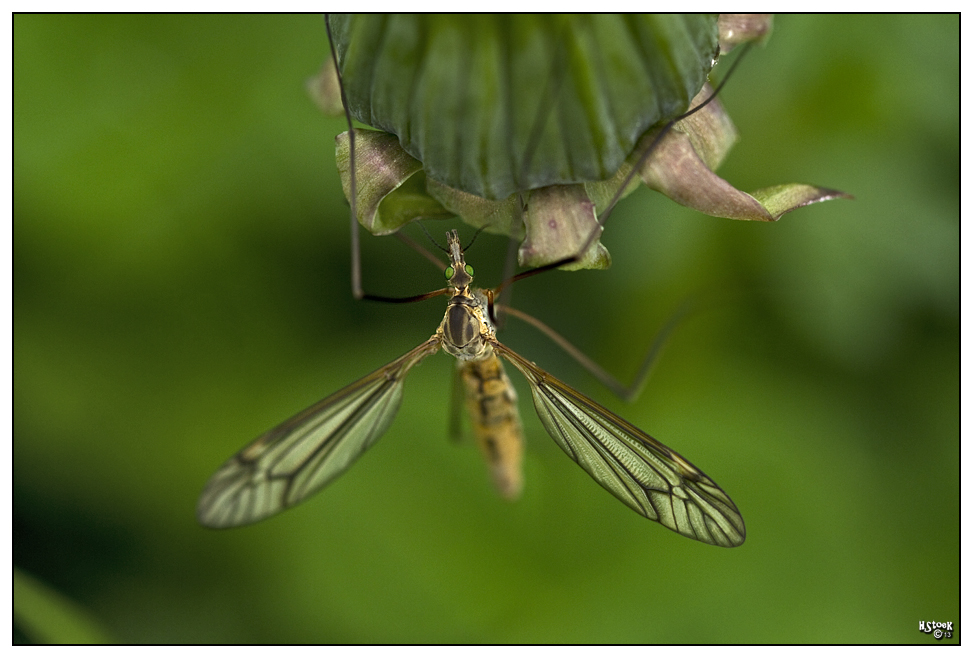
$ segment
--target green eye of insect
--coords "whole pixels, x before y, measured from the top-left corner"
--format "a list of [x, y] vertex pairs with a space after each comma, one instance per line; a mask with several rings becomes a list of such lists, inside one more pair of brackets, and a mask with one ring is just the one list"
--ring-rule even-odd
[[468, 275], [472, 277], [474, 273], [472, 266], [468, 265], [465, 266], [465, 270]]
[[454, 273], [454, 267], [450, 266], [446, 268], [444, 273], [447, 280], [451, 279]]

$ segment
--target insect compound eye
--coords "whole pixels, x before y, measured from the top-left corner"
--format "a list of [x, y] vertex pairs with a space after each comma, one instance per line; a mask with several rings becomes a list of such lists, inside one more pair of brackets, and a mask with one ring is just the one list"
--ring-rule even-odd
[[467, 264], [465, 267], [465, 270], [468, 275], [472, 277], [474, 274], [473, 267]]
[[454, 273], [454, 269], [452, 266], [448, 266], [445, 270], [444, 274], [447, 280], [451, 279]]

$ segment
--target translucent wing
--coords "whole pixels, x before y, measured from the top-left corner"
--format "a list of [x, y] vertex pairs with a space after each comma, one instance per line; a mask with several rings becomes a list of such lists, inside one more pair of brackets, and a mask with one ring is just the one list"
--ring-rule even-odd
[[401, 402], [403, 378], [414, 365], [440, 348], [439, 339], [435, 336], [410, 352], [314, 405], [261, 436], [230, 459], [211, 477], [197, 505], [197, 518], [203, 526], [222, 528], [253, 523], [301, 502], [341, 474], [387, 430]]
[[535, 408], [544, 427], [562, 449], [600, 484], [636, 512], [692, 539], [723, 547], [740, 546], [745, 540], [745, 525], [740, 513], [730, 498], [707, 476], [677, 453], [497, 342], [493, 342], [494, 348], [524, 374], [530, 384]]

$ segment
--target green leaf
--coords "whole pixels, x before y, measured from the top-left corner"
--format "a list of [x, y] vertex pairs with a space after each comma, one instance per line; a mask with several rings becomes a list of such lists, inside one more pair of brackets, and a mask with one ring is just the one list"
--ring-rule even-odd
[[786, 213], [811, 204], [839, 198], [854, 199], [852, 195], [832, 189], [803, 184], [794, 183], [774, 186], [757, 190], [751, 193], [752, 197], [765, 208], [768, 213], [776, 219]]
[[[837, 198], [853, 198], [847, 194], [832, 189], [794, 183], [765, 188], [750, 195], [738, 190], [712, 171], [723, 159], [736, 139], [736, 130], [718, 101], [714, 100], [697, 112], [676, 124], [657, 146], [655, 151], [639, 170], [639, 175], [648, 186], [664, 194], [680, 204], [712, 216], [742, 220], [775, 221], [788, 212], [810, 204]], [[629, 162], [637, 161], [638, 154], [650, 147], [659, 131], [651, 131], [644, 136]], [[707, 85], [694, 102], [702, 102], [711, 92]]]
[[[425, 191], [425, 178], [421, 163], [403, 150], [393, 134], [360, 129], [355, 131], [357, 219], [368, 230], [377, 236], [393, 233], [406, 223], [420, 218], [443, 218], [453, 216]], [[351, 199], [351, 175], [349, 134], [345, 132], [336, 137], [336, 160], [346, 198]]]
[[488, 232], [502, 234], [521, 239], [524, 235], [524, 227], [516, 193], [500, 201], [487, 199], [449, 187], [430, 178], [426, 180], [426, 188], [430, 195], [452, 213], [462, 218], [465, 223], [477, 228], [482, 228]]
[[[471, 225], [524, 240], [518, 253], [521, 266], [541, 266], [574, 254], [595, 230], [597, 218], [615, 199], [633, 192], [640, 180], [683, 205], [717, 217], [770, 222], [803, 205], [850, 195], [830, 189], [801, 184], [777, 185], [748, 195], [713, 173], [737, 139], [737, 130], [717, 99], [675, 124], [647, 156], [662, 128], [645, 131], [647, 117], [669, 117], [685, 108], [679, 100], [695, 70], [682, 48], [699, 43], [708, 23], [656, 17], [546, 17], [373, 16], [331, 19], [351, 112], [357, 119], [398, 132], [358, 131], [358, 220], [374, 234], [391, 233], [412, 219], [458, 215]], [[721, 16], [718, 32], [725, 46], [767, 38], [773, 21], [766, 15]], [[607, 268], [612, 260], [603, 246], [596, 242], [583, 259], [568, 268]], [[347, 135], [338, 139], [338, 162], [346, 195], [350, 193]], [[609, 167], [626, 143], [625, 134], [638, 140], [613, 169]], [[705, 84], [691, 101], [697, 106], [712, 96], [712, 88]], [[648, 115], [635, 110], [632, 103], [654, 108]], [[573, 37], [562, 43], [554, 35]]]
[[428, 176], [450, 187], [491, 199], [503, 199], [519, 190], [610, 178], [647, 128], [680, 114], [702, 85], [718, 53], [716, 15], [622, 15], [398, 15], [332, 16], [331, 23], [350, 111], [355, 119], [397, 135], [404, 149], [422, 162]]

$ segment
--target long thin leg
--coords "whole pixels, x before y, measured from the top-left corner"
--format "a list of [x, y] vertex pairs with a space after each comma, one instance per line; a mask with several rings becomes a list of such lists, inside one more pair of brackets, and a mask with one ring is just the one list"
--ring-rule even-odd
[[[350, 200], [351, 287], [354, 298], [391, 303], [408, 303], [420, 301], [449, 293], [450, 288], [444, 288], [431, 292], [404, 298], [379, 296], [365, 293], [362, 285], [360, 239], [357, 217], [357, 179], [356, 170], [357, 164], [355, 146], [355, 132], [351, 115], [348, 109], [348, 104], [340, 68], [338, 62], [329, 15], [325, 14], [325, 21], [331, 55], [335, 62], [335, 68], [338, 79], [340, 94], [349, 131], [349, 156], [351, 165], [350, 178]], [[401, 240], [417, 249], [420, 253], [432, 258], [434, 262], [439, 263], [434, 257], [405, 236], [399, 236]]]
[[[518, 244], [512, 230], [507, 242], [507, 249], [501, 281], [507, 281], [513, 277], [516, 269], [517, 264]], [[504, 309], [508, 308], [512, 297], [512, 287], [509, 286], [499, 293], [498, 300], [494, 307], [489, 309], [491, 315], [491, 319], [499, 330], [503, 327], [505, 319], [503, 313], [496, 313], [494, 308], [498, 307]], [[522, 219], [523, 196], [518, 193], [518, 201], [520, 204], [521, 211], [519, 215]]]
[[[564, 47], [568, 37], [563, 28], [559, 32], [559, 36], [547, 45], [555, 50], [555, 56], [551, 58], [551, 66], [543, 91], [540, 95], [537, 110], [533, 120], [519, 169], [515, 174], [520, 190], [526, 190], [528, 185], [525, 179], [537, 150], [540, 140], [564, 81]], [[512, 225], [509, 232], [510, 237], [501, 281], [507, 281], [514, 276], [517, 265], [518, 246], [514, 237], [516, 233]], [[500, 306], [509, 306], [513, 291], [508, 287], [499, 291], [498, 300]], [[523, 225], [523, 210], [525, 206], [525, 198], [523, 192], [517, 194], [520, 223]], [[508, 151], [512, 153], [514, 139], [512, 126], [508, 126]], [[491, 317], [498, 327], [502, 328], [504, 319], [502, 315]]]
[[513, 308], [496, 304], [504, 312], [533, 326], [549, 337], [568, 354], [619, 397], [628, 402], [634, 401], [641, 393], [670, 335], [676, 327], [693, 309], [690, 303], [686, 302], [672, 315], [657, 333], [636, 374], [632, 383], [627, 387], [553, 329], [535, 317]]
[[[667, 321], [656, 335], [631, 384], [627, 387], [553, 329], [540, 320], [509, 306], [509, 290], [512, 283], [580, 260], [600, 236], [607, 220], [625, 189], [676, 123], [700, 110], [716, 98], [749, 48], [748, 43], [733, 62], [723, 79], [708, 98], [682, 115], [671, 121], [662, 128], [642, 155], [599, 218], [597, 224], [588, 238], [575, 255], [514, 275], [509, 267], [512, 262], [508, 253], [508, 265], [501, 284], [488, 293], [489, 311], [492, 320], [499, 325], [504, 315], [509, 314], [530, 324], [549, 337], [569, 355], [622, 399], [631, 402], [639, 396], [671, 333], [693, 308], [689, 302], [683, 304]], [[530, 145], [523, 161], [525, 171], [532, 155]], [[543, 129], [542, 121], [535, 121], [534, 131]], [[520, 197], [520, 207], [522, 211], [525, 202]]]
[[545, 265], [522, 272], [506, 279], [493, 290], [498, 299], [506, 287], [515, 282], [546, 271], [574, 263], [582, 259], [589, 249], [599, 238], [612, 211], [631, 182], [661, 142], [668, 134], [676, 123], [690, 116], [704, 107], [714, 100], [720, 92], [742, 59], [750, 49], [751, 43], [747, 43], [733, 62], [723, 79], [708, 98], [682, 115], [674, 119], [665, 125], [655, 137], [626, 178], [598, 220], [597, 224], [586, 241], [581, 247], [576, 254]]
[[334, 62], [339, 85], [340, 95], [348, 126], [350, 163], [351, 167], [350, 176], [350, 203], [351, 279], [352, 293], [355, 299], [363, 299], [365, 295], [361, 281], [360, 252], [360, 242], [357, 218], [357, 187], [355, 143], [356, 137], [352, 119], [350, 114], [341, 71], [338, 61], [329, 14], [325, 14], [325, 22], [331, 55]]

